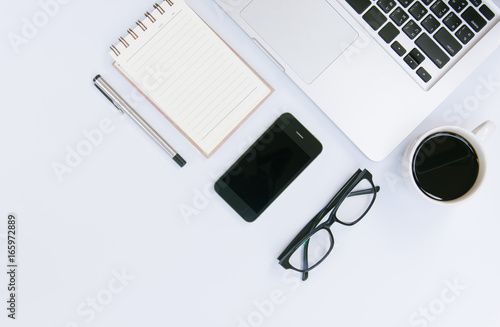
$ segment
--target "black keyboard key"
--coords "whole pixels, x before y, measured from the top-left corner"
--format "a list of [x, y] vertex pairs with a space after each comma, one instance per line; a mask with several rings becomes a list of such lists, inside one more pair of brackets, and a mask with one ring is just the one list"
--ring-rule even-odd
[[443, 20], [443, 22], [451, 31], [455, 31], [462, 23], [461, 19], [453, 12], [450, 13], [450, 14], [446, 16]]
[[412, 57], [408, 54], [408, 55], [404, 57], [404, 61], [407, 63], [410, 68], [414, 70], [415, 69], [419, 66], [418, 65]]
[[485, 5], [482, 5], [479, 9], [479, 10], [488, 20], [492, 20], [493, 19], [495, 15], [493, 11], [491, 11], [491, 9]]
[[422, 26], [426, 29], [428, 33], [432, 34], [440, 25], [440, 23], [435, 17], [430, 14], [421, 22]]
[[485, 19], [473, 8], [469, 7], [462, 13], [461, 17], [477, 32], [479, 32], [487, 23]]
[[404, 59], [405, 62], [413, 69], [417, 68], [425, 59], [424, 55], [417, 49], [415, 47]]
[[466, 7], [467, 7], [468, 3], [466, 0], [450, 0], [449, 3], [449, 4], [455, 11], [459, 13]]
[[378, 2], [377, 0], [377, 4], [385, 13], [389, 13], [396, 5], [396, 2], [393, 0], [379, 0]]
[[372, 6], [362, 17], [374, 30], [378, 30], [387, 20], [386, 16], [378, 9], [374, 6]]
[[431, 10], [438, 18], [442, 18], [448, 12], [450, 8], [441, 0], [437, 0], [430, 8]]
[[424, 33], [414, 42], [436, 66], [440, 69], [444, 67], [446, 63], [448, 63], [450, 59], [445, 53], [428, 35]]
[[409, 16], [401, 7], [397, 7], [390, 15], [390, 18], [397, 24], [395, 25], [401, 26], [409, 17]]
[[399, 3], [405, 8], [406, 8], [415, 0], [398, 0]]
[[366, 10], [371, 4], [371, 1], [369, 0], [346, 0], [347, 3], [359, 14], [360, 14]]
[[395, 41], [391, 46], [391, 47], [400, 57], [404, 55], [406, 53], [406, 49], [397, 41]]
[[411, 20], [403, 27], [404, 34], [405, 33], [410, 39], [414, 39], [422, 30], [422, 29], [415, 21]]
[[418, 21], [420, 21], [425, 15], [428, 11], [420, 2], [416, 2], [415, 4], [410, 7], [409, 11], [412, 16]]
[[455, 34], [455, 35], [463, 44], [467, 44], [474, 36], [475, 34], [465, 25], [463, 25]]
[[420, 67], [416, 72], [419, 77], [426, 83], [427, 83], [431, 80], [432, 76], [422, 67]]
[[482, 3], [482, 1], [480, 0], [470, 0], [471, 3], [476, 7], [480, 6]]
[[462, 47], [458, 41], [457, 41], [453, 35], [451, 35], [444, 27], [439, 30], [439, 31], [435, 33], [434, 37], [435, 39], [448, 53], [452, 57], [456, 55], [458, 51], [459, 51], [463, 48]]
[[419, 65], [425, 60], [425, 56], [416, 48], [414, 48], [409, 54]]
[[390, 22], [388, 22], [378, 33], [387, 44], [388, 44], [394, 40], [394, 38], [401, 32]]
[[421, 1], [427, 5], [427, 6], [431, 4], [434, 0], [423, 0]]

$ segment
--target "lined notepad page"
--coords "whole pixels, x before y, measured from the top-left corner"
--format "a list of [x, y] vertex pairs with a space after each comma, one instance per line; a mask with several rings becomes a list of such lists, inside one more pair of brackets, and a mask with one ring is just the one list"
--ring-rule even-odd
[[173, 0], [174, 4], [170, 6], [166, 1], [160, 6], [166, 11], [162, 14], [156, 10], [151, 13], [157, 21], [147, 19], [143, 20], [144, 27], [138, 26], [115, 47], [121, 53], [109, 52], [115, 61], [115, 66], [208, 158], [231, 134], [272, 92], [272, 88], [264, 81], [185, 3], [179, 0]]

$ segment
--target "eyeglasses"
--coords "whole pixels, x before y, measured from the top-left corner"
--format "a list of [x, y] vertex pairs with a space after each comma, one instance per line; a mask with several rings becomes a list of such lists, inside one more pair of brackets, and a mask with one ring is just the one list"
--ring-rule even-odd
[[335, 221], [346, 226], [352, 226], [359, 222], [371, 208], [376, 198], [376, 193], [381, 189], [373, 184], [371, 173], [365, 169], [362, 171], [359, 169], [320, 212], [310, 220], [308, 224], [303, 228], [281, 254], [278, 258], [280, 265], [287, 269], [292, 269], [302, 273], [302, 280], [308, 279], [308, 272], [318, 266], [332, 251], [334, 244], [334, 239], [330, 228]]

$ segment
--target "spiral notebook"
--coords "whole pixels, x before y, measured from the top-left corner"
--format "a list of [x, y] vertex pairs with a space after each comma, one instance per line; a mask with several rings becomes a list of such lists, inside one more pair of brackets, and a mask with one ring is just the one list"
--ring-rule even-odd
[[272, 87], [265, 81], [233, 50], [182, 0], [166, 0], [159, 4], [155, 4], [152, 12], [145, 12], [145, 20], [137, 21], [134, 29], [128, 29], [126, 36], [119, 38], [119, 43], [111, 47], [110, 55], [116, 61], [112, 64], [202, 153], [209, 158], [224, 142], [273, 92]]

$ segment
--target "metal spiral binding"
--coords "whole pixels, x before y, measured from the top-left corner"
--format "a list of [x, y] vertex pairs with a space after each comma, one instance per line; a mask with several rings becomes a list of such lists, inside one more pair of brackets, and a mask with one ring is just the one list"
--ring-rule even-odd
[[[152, 6], [162, 15], [166, 12], [158, 3], [156, 3]], [[142, 31], [146, 31], [148, 29], [147, 27], [142, 21], [138, 20], [135, 25], [139, 26], [142, 30]], [[156, 21], [155, 17], [149, 12], [146, 12], [145, 15], [152, 23], [155, 23]], [[119, 50], [113, 45], [109, 47], [114, 53], [117, 57], [121, 54]], [[119, 41], [126, 47], [124, 48], [127, 48], [131, 45], [122, 37], [119, 37]], [[139, 37], [132, 29], [128, 29], [127, 31], [133, 38], [135, 40]], [[171, 0], [164, 0], [169, 6], [173, 6], [174, 2]]]
[[148, 12], [146, 12], [145, 15], [148, 19], [149, 18], [152, 23], [156, 22], [156, 19]]
[[156, 3], [155, 3], [153, 7], [162, 15], [166, 12], [165, 11], [161, 6]]
[[138, 38], [137, 34], [131, 29], [128, 29], [127, 31], [134, 39], [134, 40]]
[[116, 56], [119, 56], [120, 55], [120, 51], [113, 45], [109, 47], [111, 48], [110, 49], [114, 52]]
[[136, 23], [143, 31], [146, 31], [147, 29], [147, 27], [142, 23], [143, 22], [138, 20]]
[[125, 47], [126, 48], [128, 48], [129, 44], [123, 37], [120, 37], [119, 40]]

